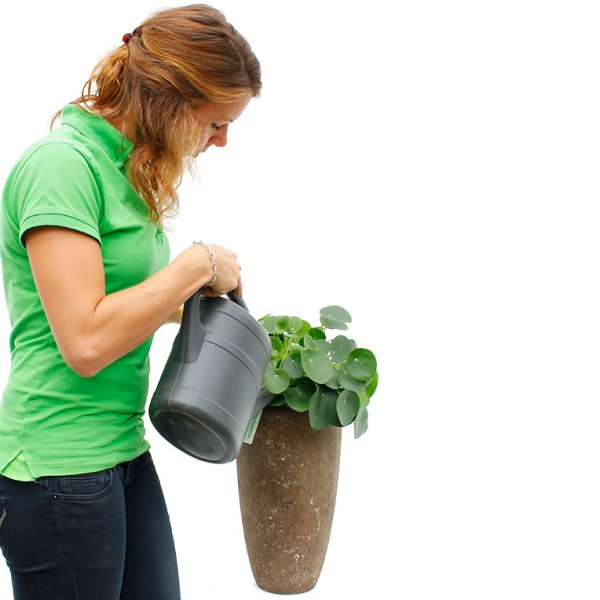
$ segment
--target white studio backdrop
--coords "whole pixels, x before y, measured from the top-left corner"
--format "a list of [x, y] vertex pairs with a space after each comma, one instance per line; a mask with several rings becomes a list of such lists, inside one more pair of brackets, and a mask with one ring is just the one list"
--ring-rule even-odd
[[[369, 431], [358, 441], [345, 429], [339, 490], [331, 540], [321, 579], [308, 598], [359, 597], [417, 600], [596, 600], [600, 594], [599, 377], [600, 341], [599, 236], [600, 85], [598, 77], [598, 5], [591, 1], [355, 1], [219, 0], [214, 3], [251, 43], [263, 67], [264, 92], [230, 129], [228, 148], [212, 148], [198, 159], [199, 177], [183, 179], [180, 216], [168, 226], [173, 258], [197, 238], [236, 249], [243, 268], [245, 297], [254, 315], [289, 313], [317, 321], [320, 307], [339, 303], [353, 314], [350, 335], [378, 355], [381, 386], [371, 402]], [[0, 171], [1, 183], [21, 151], [44, 134], [51, 114], [77, 96], [95, 61], [160, 4], [147, 1], [89, 3], [58, 1], [3, 5], [0, 53], [2, 67]], [[208, 465], [186, 456], [165, 443], [148, 423], [148, 435], [168, 503], [177, 544], [184, 600], [267, 597], [254, 583], [245, 553], [234, 465]], [[177, 330], [175, 324], [157, 330], [151, 354], [153, 392]], [[7, 309], [0, 310], [0, 383], [6, 383], [10, 363]], [[9, 571], [0, 564], [0, 598], [10, 598]]]

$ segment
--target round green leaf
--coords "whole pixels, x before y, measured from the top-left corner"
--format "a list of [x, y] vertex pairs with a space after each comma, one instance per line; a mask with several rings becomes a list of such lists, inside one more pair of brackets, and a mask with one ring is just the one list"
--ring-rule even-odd
[[354, 422], [354, 438], [357, 439], [367, 430], [368, 426], [368, 411], [366, 407], [361, 409], [358, 413]]
[[306, 334], [302, 339], [300, 343], [305, 348], [309, 348], [313, 349], [316, 347], [314, 339], [308, 334]]
[[360, 402], [360, 407], [361, 409], [367, 406], [370, 402], [370, 398], [366, 391], [362, 391], [364, 392], [357, 392], [358, 397]]
[[304, 376], [304, 371], [302, 367], [301, 361], [301, 357], [299, 352], [295, 352], [289, 356], [283, 361], [281, 366], [291, 379], [298, 379]]
[[324, 340], [326, 339], [326, 335], [325, 333], [322, 329], [318, 328], [311, 328], [308, 333], [312, 338], [314, 340]]
[[284, 393], [285, 402], [289, 407], [298, 412], [306, 412], [309, 408], [309, 401], [312, 394], [307, 394], [301, 389], [297, 387], [289, 387]]
[[289, 377], [283, 369], [276, 368], [273, 363], [269, 363], [266, 370], [264, 378], [264, 385], [271, 394], [280, 394], [288, 388], [290, 381]]
[[365, 391], [368, 382], [364, 381], [358, 380], [353, 377], [348, 372], [345, 364], [342, 364], [338, 372], [338, 379], [340, 386], [344, 388], [358, 393]]
[[351, 323], [352, 321], [351, 316], [347, 310], [337, 305], [331, 305], [321, 309], [319, 314], [323, 317], [329, 318], [340, 321], [346, 323]]
[[288, 331], [291, 333], [296, 333], [302, 329], [303, 325], [303, 320], [298, 317], [294, 316], [292, 316], [288, 325]]
[[330, 343], [331, 356], [336, 363], [344, 362], [348, 356], [354, 348], [350, 340], [346, 336], [340, 335], [334, 338]]
[[320, 339], [318, 339], [314, 341], [315, 345], [315, 348], [324, 353], [324, 354], [328, 354], [330, 351], [330, 343], [326, 340]]
[[309, 396], [313, 395], [316, 391], [318, 387], [316, 383], [311, 380], [307, 377], [303, 377], [302, 379], [296, 381], [295, 386], [301, 389], [304, 393], [309, 395]]
[[347, 390], [343, 390], [338, 397], [336, 403], [336, 408], [338, 417], [342, 426], [348, 425], [355, 419], [360, 407], [360, 403], [358, 395], [354, 392]]
[[310, 424], [313, 429], [323, 429], [330, 425], [340, 425], [336, 409], [337, 393], [331, 390], [320, 388], [311, 396], [309, 403], [309, 420]]
[[283, 342], [279, 338], [275, 336], [270, 336], [270, 339], [272, 347], [272, 352], [271, 356], [274, 358], [279, 358], [284, 348]]
[[260, 320], [262, 325], [268, 333], [276, 333], [277, 317], [270, 315]]
[[304, 378], [298, 380], [294, 382], [295, 387], [297, 387], [302, 393], [310, 398], [317, 390], [318, 388], [317, 384], [305, 376]]
[[348, 328], [346, 324], [342, 322], [327, 318], [321, 317], [321, 321], [324, 327], [328, 329], [347, 330]]
[[277, 319], [275, 327], [275, 332], [279, 334], [283, 333], [288, 330], [288, 329], [290, 322], [290, 317], [288, 316], [278, 316]]
[[334, 367], [332, 376], [330, 379], [326, 384], [326, 386], [332, 389], [336, 389], [340, 388], [340, 385], [338, 379], [338, 370]]
[[373, 353], [369, 350], [362, 348], [357, 348], [351, 352], [346, 361], [346, 368], [348, 373], [355, 379], [363, 381], [369, 381], [374, 377], [377, 367], [376, 359]]
[[378, 373], [375, 373], [375, 374], [371, 380], [368, 384], [366, 390], [365, 390], [369, 397], [372, 397], [376, 390], [378, 385]]
[[301, 328], [297, 331], [295, 333], [298, 339], [302, 339], [309, 332], [311, 328], [311, 324], [308, 322], [303, 320]]
[[273, 399], [269, 404], [269, 406], [275, 407], [284, 405], [285, 404], [285, 400], [283, 396], [284, 395], [278, 395], [273, 398]]
[[317, 383], [323, 384], [329, 381], [333, 373], [333, 367], [327, 355], [316, 349], [305, 349], [301, 354], [301, 363], [304, 371], [310, 379]]
[[347, 330], [347, 324], [352, 321], [350, 314], [343, 308], [339, 306], [333, 305], [321, 309], [320, 314], [320, 319], [323, 326], [330, 329], [334, 329]]

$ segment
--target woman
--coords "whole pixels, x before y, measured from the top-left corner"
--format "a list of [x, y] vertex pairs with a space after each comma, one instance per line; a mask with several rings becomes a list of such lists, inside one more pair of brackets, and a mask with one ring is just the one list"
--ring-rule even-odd
[[148, 391], [148, 354], [154, 333], [163, 323], [180, 321], [182, 304], [200, 288], [211, 296], [243, 291], [236, 254], [219, 246], [194, 243], [169, 263], [169, 243], [161, 227], [164, 216], [174, 216], [178, 207], [176, 188], [191, 159], [212, 146], [225, 147], [229, 125], [240, 117], [250, 100], [261, 92], [260, 65], [245, 39], [214, 9], [203, 4], [159, 11], [123, 39], [123, 44], [98, 63], [79, 98], [62, 109], [62, 124], [24, 152], [6, 180], [0, 215], [0, 244], [5, 292], [11, 324], [11, 369], [0, 407], [0, 546], [10, 569], [15, 599], [169, 599], [180, 598], [176, 557], [168, 513], [144, 435], [143, 414]]

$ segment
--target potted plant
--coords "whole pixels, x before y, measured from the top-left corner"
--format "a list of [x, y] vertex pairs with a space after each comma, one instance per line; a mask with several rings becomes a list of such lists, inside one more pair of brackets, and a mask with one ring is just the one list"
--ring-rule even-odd
[[301, 593], [312, 589], [317, 583], [323, 564], [330, 535], [336, 497], [341, 445], [341, 428], [353, 424], [355, 439], [367, 431], [369, 402], [378, 385], [377, 360], [370, 350], [358, 346], [354, 340], [340, 334], [328, 339], [329, 330], [346, 330], [352, 319], [348, 311], [338, 306], [328, 306], [320, 310], [320, 326], [314, 326], [299, 317], [267, 315], [259, 320], [269, 334], [272, 346], [272, 355], [263, 380], [264, 388], [261, 393], [270, 395], [271, 401], [260, 417], [260, 423], [249, 428], [253, 432], [237, 458], [237, 472], [244, 534], [252, 571], [259, 588], [276, 593]]

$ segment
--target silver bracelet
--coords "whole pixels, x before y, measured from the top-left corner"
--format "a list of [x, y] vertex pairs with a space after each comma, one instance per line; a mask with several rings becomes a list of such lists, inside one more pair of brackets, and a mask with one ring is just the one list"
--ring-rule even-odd
[[212, 253], [210, 245], [208, 245], [201, 241], [194, 241], [193, 244], [197, 244], [202, 246], [207, 251], [212, 266], [213, 274], [212, 280], [204, 287], [212, 287], [215, 283], [217, 279], [217, 267], [216, 260], [213, 253]]

